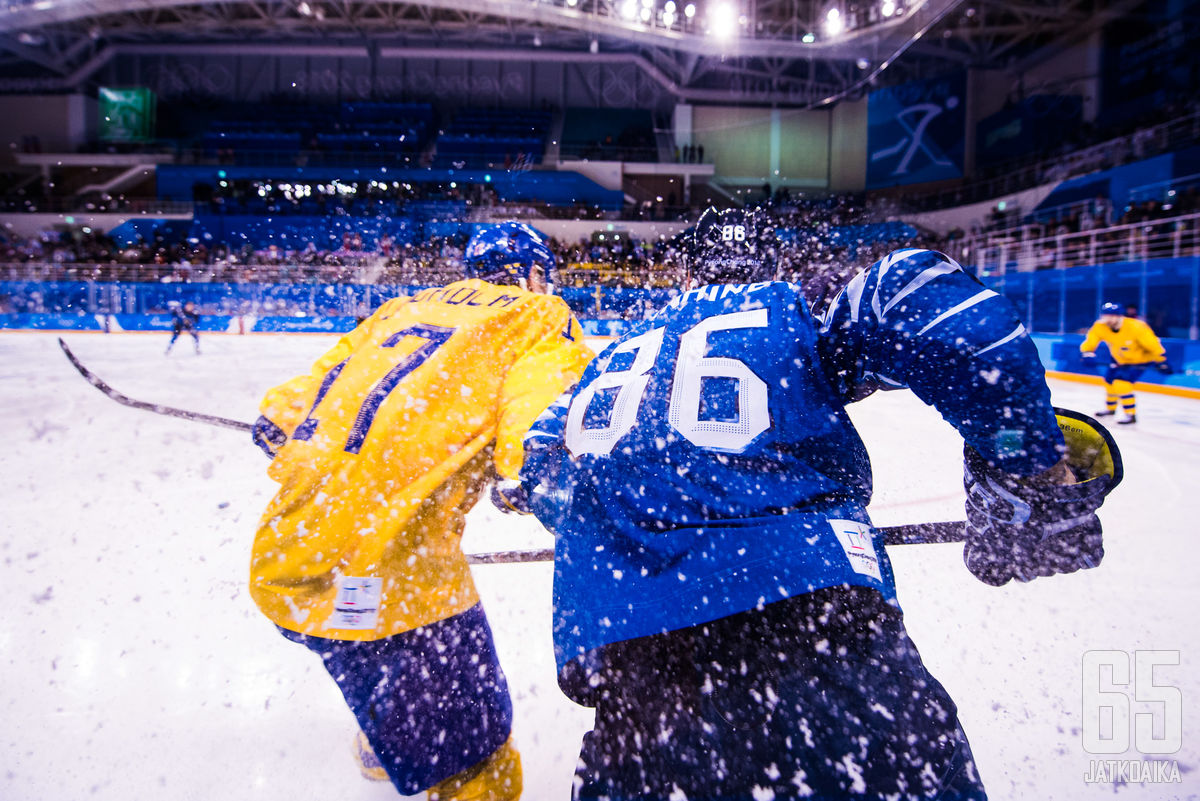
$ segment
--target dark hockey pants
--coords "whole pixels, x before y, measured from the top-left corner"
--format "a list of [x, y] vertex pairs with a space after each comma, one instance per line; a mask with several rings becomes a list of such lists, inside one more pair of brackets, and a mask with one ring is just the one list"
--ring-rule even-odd
[[494, 646], [491, 629], [480, 604], [460, 614], [394, 636], [374, 641], [343, 641], [314, 637], [280, 629], [284, 636], [301, 643], [320, 655], [328, 672], [332, 675], [375, 753], [399, 791], [406, 795], [420, 792], [487, 759], [508, 740], [512, 725], [512, 703]]
[[568, 695], [597, 708], [595, 729], [585, 736], [575, 780], [575, 798], [617, 801], [685, 797], [691, 801], [749, 801], [753, 798], [978, 800], [986, 798], [951, 698], [927, 671], [904, 629], [900, 613], [871, 590], [838, 589], [820, 591], [684, 630], [621, 643], [604, 648], [602, 669], [587, 676], [564, 672], [563, 686]]

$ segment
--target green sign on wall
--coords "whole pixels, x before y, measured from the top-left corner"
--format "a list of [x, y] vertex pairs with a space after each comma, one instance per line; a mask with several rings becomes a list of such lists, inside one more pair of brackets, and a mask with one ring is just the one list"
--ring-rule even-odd
[[99, 140], [111, 142], [137, 142], [152, 139], [155, 134], [156, 97], [150, 89], [142, 87], [124, 88], [110, 88], [100, 87], [99, 92]]

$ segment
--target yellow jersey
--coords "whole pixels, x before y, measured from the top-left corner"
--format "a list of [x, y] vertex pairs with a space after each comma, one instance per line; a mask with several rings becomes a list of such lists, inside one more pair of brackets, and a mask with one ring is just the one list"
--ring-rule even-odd
[[561, 298], [471, 279], [389, 301], [317, 361], [311, 371], [269, 391], [260, 412], [287, 437], [275, 453], [268, 473], [281, 487], [261, 518], [252, 551], [250, 593], [264, 614], [284, 629], [338, 640], [376, 640], [461, 613], [479, 601], [460, 542], [466, 515], [486, 485], [490, 468], [503, 477], [516, 478], [523, 461], [522, 438], [534, 420], [557, 396], [576, 383], [593, 355], [575, 318]]
[[1139, 319], [1127, 317], [1122, 319], [1119, 330], [1114, 331], [1105, 323], [1098, 321], [1092, 325], [1080, 347], [1081, 352], [1094, 352], [1102, 341], [1107, 344], [1113, 359], [1118, 365], [1142, 364], [1162, 361], [1165, 357], [1165, 349], [1149, 325]]

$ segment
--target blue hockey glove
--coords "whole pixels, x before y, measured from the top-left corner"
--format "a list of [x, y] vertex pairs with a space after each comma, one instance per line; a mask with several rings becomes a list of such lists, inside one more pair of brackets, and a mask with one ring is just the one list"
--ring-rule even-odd
[[1097, 363], [1097, 358], [1095, 352], [1081, 352], [1080, 356], [1083, 367], [1087, 369], [1093, 369]]
[[498, 478], [492, 486], [490, 497], [491, 501], [496, 508], [505, 513], [528, 514], [532, 512], [530, 507], [528, 494], [518, 480]]
[[1119, 451], [1109, 432], [1089, 416], [1056, 408], [1059, 426], [1067, 445], [1066, 463], [1074, 483], [1059, 484], [1043, 476], [1020, 477], [998, 471], [970, 446], [965, 447], [965, 484], [967, 492], [967, 537], [964, 552], [965, 565], [981, 581], [998, 587], [1013, 579], [1024, 581], [1099, 566], [1104, 554], [1101, 525], [1096, 512], [1109, 492], [1123, 479], [1123, 469]]
[[269, 456], [273, 459], [279, 448], [287, 442], [287, 434], [265, 416], [259, 416], [253, 426], [252, 431], [253, 442], [257, 445]]
[[1171, 375], [1175, 372], [1168, 361], [1165, 360], [1155, 363], [1155, 368], [1161, 373], [1165, 375]]

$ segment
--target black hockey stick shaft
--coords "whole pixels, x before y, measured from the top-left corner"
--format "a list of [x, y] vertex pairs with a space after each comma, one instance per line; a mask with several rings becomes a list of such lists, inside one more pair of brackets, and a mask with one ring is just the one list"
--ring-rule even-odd
[[90, 383], [111, 399], [129, 407], [197, 422], [250, 432], [253, 428], [252, 424], [235, 420], [133, 399], [117, 391], [85, 367], [68, 347], [62, 338], [58, 338], [58, 343], [66, 356], [79, 373]]
[[[117, 391], [85, 367], [68, 347], [61, 337], [58, 342], [65, 355], [80, 374], [90, 383], [111, 399], [126, 406], [193, 421], [250, 432], [254, 427], [249, 423], [132, 399]], [[965, 525], [963, 521], [914, 524], [880, 528], [886, 545], [963, 542], [965, 535]], [[536, 549], [493, 552], [481, 554], [467, 554], [469, 564], [498, 564], [553, 561], [553, 549]]]
[[[885, 545], [949, 543], [962, 542], [965, 537], [965, 523], [961, 521], [950, 521], [877, 528], [883, 534]], [[468, 554], [467, 559], [469, 564], [499, 564], [553, 561], [554, 549], [546, 549], [506, 551], [478, 554]]]

